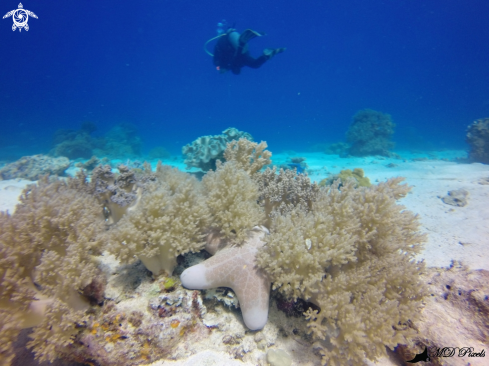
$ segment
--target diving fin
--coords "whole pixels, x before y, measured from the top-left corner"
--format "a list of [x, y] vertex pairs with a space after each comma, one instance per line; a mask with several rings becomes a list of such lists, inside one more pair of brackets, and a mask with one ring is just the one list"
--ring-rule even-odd
[[239, 38], [239, 42], [240, 46], [244, 46], [246, 43], [255, 38], [258, 37], [265, 35], [265, 33], [261, 33], [250, 29], [246, 29], [240, 36]]
[[266, 48], [265, 50], [264, 48], [263, 54], [266, 58], [268, 60], [272, 58], [276, 54], [284, 52], [287, 49], [285, 48], [275, 48], [277, 49]]

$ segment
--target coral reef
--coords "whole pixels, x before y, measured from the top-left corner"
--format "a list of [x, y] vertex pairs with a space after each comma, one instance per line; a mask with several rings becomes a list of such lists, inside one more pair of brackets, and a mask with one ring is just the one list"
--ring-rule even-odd
[[248, 232], [251, 228], [261, 223], [264, 219], [264, 215], [263, 211], [257, 202], [259, 195], [258, 188], [256, 184], [246, 171], [240, 169], [235, 161], [231, 161], [224, 164], [218, 162], [216, 171], [211, 171], [206, 174], [202, 181], [206, 191], [206, 202], [212, 216], [212, 228], [217, 229], [224, 238], [231, 239], [235, 244], [240, 244], [247, 238]]
[[104, 139], [105, 143], [102, 148], [108, 155], [120, 157], [123, 156], [141, 156], [142, 141], [141, 138], [138, 134], [137, 127], [130, 123], [120, 123], [109, 130]]
[[205, 231], [208, 227], [210, 222], [210, 215], [202, 192], [203, 188], [201, 183], [193, 176], [159, 164], [155, 173], [155, 181], [147, 184], [137, 204], [123, 215], [121, 219], [107, 232], [108, 250], [124, 262], [128, 262], [136, 255], [155, 276], [165, 272], [171, 274], [177, 263], [175, 257], [190, 251], [194, 252], [203, 249], [204, 245]]
[[88, 121], [82, 123], [81, 129], [77, 131], [66, 129], [60, 129], [55, 131], [53, 139], [53, 155], [66, 157], [70, 159], [82, 158], [87, 159], [92, 156], [93, 142], [90, 134], [96, 130], [96, 125]]
[[86, 134], [77, 134], [74, 139], [61, 142], [55, 146], [53, 155], [59, 157], [66, 157], [70, 159], [75, 159], [79, 158], [86, 159], [92, 156], [93, 154], [92, 144], [90, 136]]
[[469, 158], [471, 161], [489, 164], [489, 118], [483, 118], [475, 121], [468, 127], [466, 137], [466, 142], [470, 145]]
[[121, 219], [123, 215], [135, 208], [141, 197], [143, 189], [148, 182], [156, 180], [152, 174], [150, 164], [144, 164], [144, 170], [139, 169], [138, 174], [133, 170], [122, 164], [118, 166], [119, 174], [112, 173], [112, 169], [109, 165], [99, 166], [95, 168], [92, 172], [90, 183], [85, 182], [87, 178], [84, 172], [78, 173], [78, 182], [81, 189], [89, 193], [97, 198], [104, 209], [105, 218], [109, 224], [117, 223]]
[[[188, 291], [179, 286], [173, 290], [160, 290], [160, 284], [146, 279], [134, 290], [127, 292], [128, 296], [138, 297], [136, 299], [121, 301], [107, 301], [102, 307], [92, 314], [87, 322], [87, 330], [78, 334], [75, 339], [75, 346], [65, 349], [60, 353], [64, 358], [86, 363], [93, 363], [110, 366], [120, 365], [122, 360], [124, 365], [134, 365], [147, 364], [162, 358], [175, 358], [181, 343], [187, 341], [191, 342], [208, 335], [209, 331], [202, 323], [201, 318], [206, 314], [206, 309], [196, 291]], [[113, 292], [126, 293], [115, 280], [109, 286]]]
[[[164, 357], [176, 359], [197, 351], [195, 340], [209, 338], [236, 358], [245, 360], [248, 353], [272, 346], [279, 332], [299, 337], [309, 347], [312, 339], [324, 362], [362, 364], [365, 358], [374, 359], [385, 354], [385, 345], [392, 348], [399, 343], [408, 344], [413, 332], [407, 324], [417, 321], [425, 289], [419, 278], [424, 266], [414, 260], [424, 238], [418, 231], [417, 218], [395, 202], [410, 190], [399, 178], [369, 187], [358, 187], [349, 179], [321, 189], [306, 176], [290, 170], [262, 169], [269, 164], [271, 155], [264, 142], [257, 144], [245, 139], [233, 139], [222, 153], [227, 162], [216, 162], [214, 171], [208, 172], [200, 182], [191, 175], [160, 164], [152, 171], [150, 165], [118, 166], [119, 173], [114, 173], [109, 165], [93, 169], [91, 181], [82, 170], [75, 179], [49, 181], [45, 178], [24, 192], [21, 204], [13, 216], [0, 215], [0, 314], [5, 320], [2, 324], [2, 356], [11, 357], [9, 344], [20, 327], [35, 325], [30, 345], [41, 360], [52, 360], [58, 356], [78, 362], [117, 365], [123, 355], [125, 364], [132, 366]], [[213, 305], [208, 312], [200, 292], [183, 289], [177, 277], [170, 277], [174, 270], [185, 286], [192, 288], [230, 287], [236, 292], [245, 326], [263, 331], [250, 334], [231, 309], [221, 310], [214, 299], [208, 301]], [[187, 269], [178, 266], [177, 256], [205, 248], [213, 256]], [[314, 303], [307, 311], [307, 322], [278, 310], [277, 305], [291, 315], [307, 301]], [[282, 297], [269, 306], [271, 282]], [[187, 254], [181, 263], [195, 262], [203, 254]], [[240, 330], [223, 334], [231, 321]]]
[[[318, 341], [317, 346], [323, 356], [323, 362], [341, 362], [345, 357], [353, 362], [362, 363], [365, 357], [373, 359], [385, 354], [384, 344], [394, 348], [399, 342], [405, 342], [413, 334], [402, 325], [418, 318], [425, 290], [419, 279], [423, 265], [412, 260], [419, 251], [424, 237], [418, 233], [417, 217], [396, 204], [396, 200], [406, 195], [410, 188], [399, 184], [403, 179], [392, 179], [377, 186], [355, 189], [355, 184], [349, 179], [340, 186], [339, 180], [329, 188], [321, 190], [309, 183], [307, 178], [295, 179], [281, 171], [278, 180], [274, 170], [269, 169], [253, 178], [258, 184], [263, 210], [268, 204], [267, 216], [271, 218], [271, 235], [266, 238], [267, 246], [258, 246], [257, 263], [272, 281], [274, 289], [278, 289], [291, 298], [299, 297], [313, 302], [320, 307], [321, 313], [311, 308], [307, 311], [311, 332]], [[232, 284], [243, 275], [218, 264], [215, 256], [201, 264], [187, 269], [182, 275], [182, 283], [191, 288], [207, 288]], [[241, 247], [230, 247], [218, 238], [209, 252], [228, 254], [249, 247], [246, 239]], [[236, 178], [238, 169], [232, 160], [224, 164], [218, 164], [218, 170], [230, 169]], [[238, 261], [242, 256], [236, 255], [234, 260], [242, 264], [240, 271], [250, 266]], [[383, 317], [379, 323], [370, 318], [380, 313]], [[231, 261], [237, 269], [241, 266]], [[360, 178], [364, 175], [357, 171]], [[233, 201], [228, 206], [235, 206]]]
[[229, 143], [224, 153], [227, 162], [223, 164], [218, 160], [216, 172], [208, 172], [203, 179], [203, 184], [206, 190], [207, 202], [212, 218], [214, 231], [208, 235], [206, 249], [214, 256], [202, 263], [189, 268], [182, 273], [181, 278], [183, 285], [192, 289], [209, 289], [222, 286], [230, 287], [237, 293], [245, 324], [252, 330], [264, 328], [268, 318], [268, 306], [270, 290], [270, 282], [266, 275], [254, 265], [256, 252], [264, 243], [261, 239], [268, 230], [257, 226], [250, 233], [250, 228], [265, 220], [264, 209], [258, 203], [258, 185], [253, 178], [257, 178], [262, 167], [270, 162], [271, 153], [266, 150], [266, 143], [257, 144], [244, 139]]
[[393, 123], [390, 115], [368, 109], [359, 111], [354, 117], [349, 129], [346, 134], [347, 142], [351, 144], [349, 150], [349, 154], [355, 156], [363, 156], [376, 155], [389, 156], [392, 154], [389, 150], [393, 148], [394, 144], [390, 139], [394, 131], [395, 124]]
[[78, 131], [62, 129], [56, 131], [53, 138], [53, 148], [50, 153], [55, 156], [63, 156], [72, 159], [88, 159], [94, 155], [101, 156], [112, 156], [119, 157], [137, 156], [141, 155], [142, 142], [134, 125], [127, 123], [122, 123], [113, 127], [103, 138], [93, 138], [90, 134], [97, 129], [94, 124], [86, 121]]
[[245, 138], [240, 138], [238, 141], [234, 140], [228, 143], [224, 153], [224, 158], [229, 162], [231, 161], [236, 162], [238, 168], [244, 170], [249, 176], [253, 177], [265, 166], [271, 164], [271, 159], [272, 153], [266, 149], [267, 147], [267, 143], [263, 141], [258, 144], [251, 141]]
[[385, 354], [385, 346], [392, 348], [399, 343], [406, 343], [412, 334], [405, 326], [408, 322], [418, 320], [425, 289], [419, 278], [424, 264], [413, 261], [415, 254], [419, 252], [425, 237], [417, 232], [419, 226], [416, 216], [396, 204], [396, 200], [406, 195], [410, 189], [405, 185], [398, 185], [403, 179], [397, 178], [375, 186], [355, 189], [351, 180], [339, 187], [339, 182], [320, 191], [310, 210], [306, 212], [298, 206], [287, 214], [274, 217], [266, 245], [259, 250], [256, 263], [270, 276], [274, 288], [293, 298], [300, 298], [311, 301], [320, 307], [320, 312], [311, 308], [306, 312], [310, 330], [317, 341], [316, 345], [323, 357], [323, 364], [342, 364], [347, 360], [360, 365], [365, 358], [374, 359]]
[[34, 326], [29, 345], [40, 360], [55, 360], [57, 352], [73, 343], [72, 339], [82, 328], [86, 315], [85, 311], [90, 308], [90, 299], [83, 295], [86, 288], [93, 287], [93, 282], [99, 273], [92, 258], [103, 248], [98, 236], [103, 230], [104, 225], [100, 207], [94, 198], [70, 187], [70, 183], [44, 178], [37, 183], [28, 187], [21, 197], [21, 201], [13, 215], [0, 214], [0, 250], [4, 255], [0, 261], [0, 311], [4, 320], [0, 325], [2, 337], [7, 335], [8, 339], [2, 339], [1, 357], [11, 358], [9, 345], [21, 329]]
[[260, 195], [258, 199], [258, 204], [264, 209], [266, 218], [264, 224], [267, 228], [271, 228], [271, 222], [275, 216], [285, 215], [296, 207], [300, 207], [302, 210], [307, 211], [311, 209], [319, 191], [319, 186], [311, 182], [307, 175], [297, 174], [294, 171], [281, 169], [277, 175], [276, 166], [272, 169], [268, 168], [254, 180], [257, 182]]
[[[96, 156], [92, 156], [90, 159], [83, 163], [79, 162], [80, 163], [75, 164], [75, 166], [88, 171], [92, 171], [96, 167], [102, 163], [100, 159], [99, 160]], [[108, 160], [106, 159], [104, 158], [104, 160]]]
[[40, 155], [27, 156], [23, 157], [17, 161], [7, 165], [0, 170], [0, 180], [6, 180], [20, 178], [31, 180], [37, 180], [46, 175], [55, 175], [62, 176], [67, 168], [69, 167], [70, 163], [68, 159], [64, 157], [55, 158], [39, 154]]
[[364, 175], [363, 169], [359, 168], [354, 168], [353, 171], [349, 169], [341, 170], [339, 174], [334, 174], [329, 177], [322, 180], [319, 184], [320, 187], [331, 186], [338, 179], [342, 185], [346, 182], [351, 179], [355, 187], [369, 187], [371, 184], [369, 178]]
[[198, 138], [190, 144], [185, 145], [182, 149], [182, 153], [186, 156], [185, 163], [187, 165], [187, 169], [194, 167], [199, 168], [203, 171], [214, 170], [216, 167], [216, 160], [224, 160], [224, 152], [229, 142], [243, 138], [251, 141], [253, 140], [252, 136], [248, 133], [240, 131], [235, 128], [228, 128], [220, 135], [214, 135], [202, 136]]

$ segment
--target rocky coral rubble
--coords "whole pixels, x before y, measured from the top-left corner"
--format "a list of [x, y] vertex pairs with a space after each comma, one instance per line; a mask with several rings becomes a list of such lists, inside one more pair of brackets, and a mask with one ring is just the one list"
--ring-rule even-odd
[[34, 181], [39, 179], [45, 175], [55, 175], [62, 176], [66, 170], [70, 165], [70, 161], [64, 157], [55, 158], [40, 154], [39, 155], [27, 156], [23, 157], [20, 159], [3, 167], [0, 171], [0, 179], [5, 180], [20, 178]]
[[185, 145], [182, 149], [182, 153], [186, 156], [185, 163], [188, 168], [196, 167], [203, 171], [207, 171], [216, 168], [216, 161], [219, 159], [223, 160], [224, 156], [224, 152], [229, 142], [243, 138], [251, 141], [253, 140], [252, 136], [248, 133], [240, 131], [235, 128], [228, 128], [219, 135], [212, 135], [202, 136], [198, 138], [190, 144]]

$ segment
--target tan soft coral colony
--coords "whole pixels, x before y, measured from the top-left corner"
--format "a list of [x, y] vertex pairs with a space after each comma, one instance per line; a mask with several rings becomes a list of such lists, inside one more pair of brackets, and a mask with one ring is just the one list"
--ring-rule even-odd
[[155, 276], [164, 272], [171, 274], [176, 265], [177, 256], [191, 251], [195, 252], [203, 249], [205, 242], [205, 231], [210, 223], [210, 214], [205, 202], [202, 185], [197, 179], [190, 175], [169, 167], [165, 167], [159, 164], [156, 171], [156, 181], [149, 184], [143, 194], [136, 208], [126, 214], [106, 235], [110, 251], [123, 261], [128, 262], [136, 255]]
[[406, 185], [399, 185], [401, 178], [396, 178], [372, 187], [355, 189], [352, 182], [343, 185], [340, 190], [337, 182], [327, 189], [322, 189], [309, 212], [298, 209], [293, 210], [286, 215], [275, 218], [266, 246], [262, 248], [258, 256], [258, 265], [268, 273], [275, 287], [290, 297], [299, 297], [313, 302], [321, 308], [320, 312], [309, 309], [307, 315], [311, 331], [318, 341], [324, 361], [336, 365], [343, 364], [345, 356], [361, 365], [364, 358], [374, 359], [385, 354], [385, 346], [394, 347], [399, 343], [405, 343], [412, 333], [407, 324], [418, 319], [425, 288], [419, 277], [424, 264], [415, 262], [414, 257], [420, 250], [424, 237], [418, 233], [418, 219], [395, 202], [410, 190]]
[[[77, 325], [83, 321], [90, 302], [79, 293], [94, 279], [98, 272], [91, 255], [99, 254], [102, 244], [98, 237], [104, 226], [102, 212], [96, 200], [89, 195], [72, 188], [69, 183], [44, 178], [36, 185], [29, 186], [24, 192], [14, 214], [10, 216], [1, 212], [0, 219], [0, 252], [5, 255], [0, 260], [0, 311], [2, 318], [0, 325], [0, 334], [2, 346], [0, 356], [7, 360], [13, 357], [9, 346], [20, 329], [35, 326], [31, 336], [32, 340], [29, 345], [41, 360], [54, 360], [56, 356], [56, 348], [62, 344], [66, 346], [72, 342], [72, 337], [78, 332]], [[9, 339], [5, 339], [5, 335], [10, 333]]]
[[418, 233], [418, 218], [395, 202], [410, 190], [399, 178], [368, 187], [355, 188], [351, 182], [321, 188], [305, 175], [263, 167], [272, 163], [266, 142], [256, 143], [242, 139], [229, 143], [224, 154], [227, 162], [221, 162], [200, 181], [191, 175], [159, 163], [155, 172], [147, 164], [143, 171], [136, 173], [123, 166], [115, 176], [108, 167], [98, 167], [89, 183], [83, 174], [66, 182], [45, 179], [25, 191], [21, 203], [13, 215], [0, 214], [0, 315], [5, 321], [0, 322], [0, 358], [9, 359], [12, 355], [9, 345], [21, 327], [36, 325], [30, 345], [41, 359], [53, 360], [60, 350], [70, 346], [76, 332], [82, 332], [90, 305], [82, 293], [98, 273], [94, 258], [106, 249], [125, 263], [140, 259], [155, 278], [164, 273], [171, 274], [177, 264], [176, 256], [205, 249], [214, 256], [184, 271], [181, 276], [182, 285], [196, 290], [224, 285], [233, 288], [238, 296], [245, 325], [254, 330], [263, 328], [267, 322], [271, 288], [291, 299], [299, 298], [315, 303], [321, 311], [309, 309], [306, 313], [309, 329], [323, 357], [323, 364], [340, 365], [347, 361], [363, 365], [365, 358], [374, 359], [385, 354], [385, 348], [408, 342], [412, 331], [408, 324], [418, 318], [425, 290], [418, 277], [424, 266], [413, 259], [425, 238]]

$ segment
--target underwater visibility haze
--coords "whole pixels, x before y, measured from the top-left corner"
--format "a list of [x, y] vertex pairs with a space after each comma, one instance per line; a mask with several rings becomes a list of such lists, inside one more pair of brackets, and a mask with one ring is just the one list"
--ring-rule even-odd
[[97, 1], [3, 1], [0, 5], [0, 247], [0, 365], [40, 365], [52, 360], [64, 365], [178, 365], [273, 366], [360, 365], [396, 366], [411, 362], [470, 366], [486, 366], [489, 332], [489, 8], [488, 0], [429, 0], [191, 1], [187, 0]]
[[[464, 130], [473, 120], [485, 117], [489, 108], [488, 87], [489, 32], [485, 15], [489, 10], [489, 3], [479, 0], [467, 3], [458, 1], [322, 1], [269, 3], [261, 1], [232, 2], [228, 1], [143, 1], [139, 3], [121, 1], [81, 2], [68, 0], [62, 3], [44, 2], [29, 2], [22, 4], [40, 18], [29, 18], [30, 31], [11, 31], [12, 18], [2, 19], [0, 37], [3, 50], [0, 60], [1, 90], [0, 116], [2, 156], [11, 151], [13, 156], [49, 151], [54, 131], [61, 128], [78, 129], [84, 120], [97, 124], [97, 134], [102, 135], [119, 122], [135, 124], [144, 142], [143, 152], [161, 144], [173, 153], [179, 153], [182, 146], [200, 136], [220, 133], [229, 126], [247, 131], [277, 149], [306, 148], [316, 143], [331, 142], [343, 139], [352, 117], [358, 110], [369, 108], [391, 114], [397, 126], [395, 139], [398, 144], [443, 147], [464, 147]], [[250, 52], [257, 58], [265, 47], [287, 47], [286, 52], [277, 56], [258, 70], [244, 69], [241, 75], [219, 74], [212, 65], [212, 60], [203, 50], [204, 42], [217, 35], [217, 24], [224, 18], [239, 31], [251, 28], [267, 35], [250, 41]], [[18, 7], [16, 2], [3, 2], [3, 13]]]

